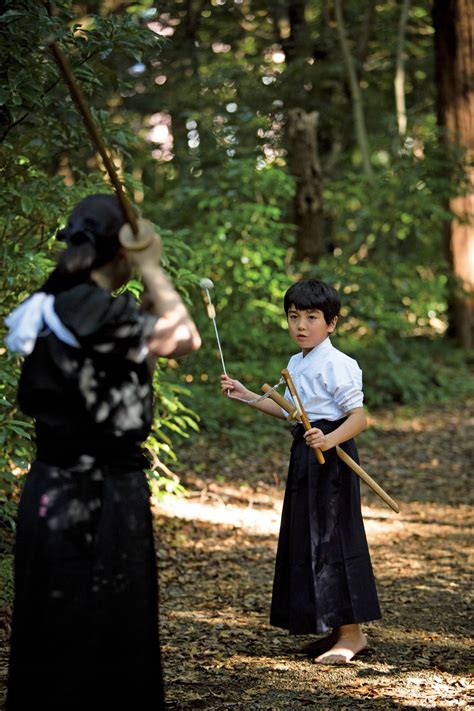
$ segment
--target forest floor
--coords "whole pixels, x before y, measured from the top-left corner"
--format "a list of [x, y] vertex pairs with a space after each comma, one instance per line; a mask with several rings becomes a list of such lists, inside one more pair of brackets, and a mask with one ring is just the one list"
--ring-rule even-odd
[[471, 585], [468, 556], [473, 508], [468, 502], [474, 454], [474, 400], [462, 407], [440, 406], [407, 415], [402, 409], [372, 418], [370, 431], [361, 437], [359, 451], [368, 471], [401, 503], [401, 513], [395, 514], [363, 484], [363, 512], [384, 619], [364, 627], [370, 643], [367, 653], [345, 666], [331, 667], [316, 664], [296, 652], [310, 637], [292, 636], [268, 624], [273, 572], [290, 437], [282, 434], [281, 425], [275, 422], [275, 444], [257, 455], [257, 443], [240, 446], [240, 456], [228, 449], [229, 435], [211, 445], [208, 439], [194, 445], [183, 467], [182, 481], [188, 490], [188, 498], [167, 500], [155, 507], [157, 548], [160, 572], [162, 647], [167, 701], [169, 709], [287, 709], [310, 708], [324, 710], [469, 708], [472, 702], [474, 661], [469, 639], [469, 624]]
[[[231, 433], [223, 433], [218, 442], [203, 437], [182, 453], [181, 478], [188, 492], [187, 498], [169, 498], [154, 506], [160, 587], [161, 636], [167, 705], [171, 709], [241, 709], [247, 711], [309, 708], [329, 711], [387, 709], [425, 709], [470, 708], [474, 701], [472, 679], [474, 661], [469, 640], [470, 590], [468, 555], [473, 507], [469, 505], [471, 471], [474, 461], [474, 399], [462, 406], [442, 405], [412, 413], [399, 409], [371, 418], [371, 428], [358, 439], [362, 464], [402, 506], [396, 515], [362, 483], [364, 517], [384, 619], [364, 626], [370, 644], [367, 653], [345, 666], [321, 666], [298, 654], [298, 648], [311, 638], [291, 635], [268, 624], [274, 561], [291, 435], [275, 420], [275, 437], [262, 448], [256, 438], [232, 447]], [[0, 681], [5, 681], [7, 668], [8, 610], [0, 610]]]

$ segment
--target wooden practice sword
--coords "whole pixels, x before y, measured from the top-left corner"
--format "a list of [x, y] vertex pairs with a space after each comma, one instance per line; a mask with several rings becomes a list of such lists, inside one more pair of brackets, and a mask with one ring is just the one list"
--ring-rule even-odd
[[[363, 468], [338, 445], [336, 445], [336, 452], [340, 459], [350, 468], [395, 512], [399, 513], [400, 509], [399, 505]], [[299, 416], [301, 420], [301, 415], [292, 403], [276, 392], [272, 391], [269, 396], [273, 400], [281, 407], [289, 413], [292, 418]], [[264, 384], [261, 389], [265, 393], [272, 388], [267, 384]]]

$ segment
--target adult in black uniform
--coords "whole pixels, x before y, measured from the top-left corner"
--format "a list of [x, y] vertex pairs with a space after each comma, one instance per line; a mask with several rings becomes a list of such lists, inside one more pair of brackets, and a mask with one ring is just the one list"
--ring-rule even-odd
[[[17, 395], [22, 411], [35, 418], [37, 454], [26, 479], [19, 506], [15, 558], [15, 593], [7, 706], [9, 711], [39, 708], [51, 711], [110, 709], [131, 711], [164, 707], [158, 632], [157, 585], [149, 493], [143, 469], [148, 465], [140, 449], [152, 426], [152, 372], [157, 356], [180, 356], [199, 347], [200, 337], [179, 295], [159, 267], [160, 243], [156, 235], [149, 248], [138, 253], [125, 250], [117, 238], [124, 221], [115, 196], [95, 195], [82, 200], [73, 211], [66, 226], [58, 235], [67, 245], [48, 281], [6, 320], [11, 329], [6, 344], [26, 356]], [[133, 268], [138, 269], [146, 289], [148, 310], [141, 309], [129, 293], [113, 297], [111, 293], [127, 281]]]

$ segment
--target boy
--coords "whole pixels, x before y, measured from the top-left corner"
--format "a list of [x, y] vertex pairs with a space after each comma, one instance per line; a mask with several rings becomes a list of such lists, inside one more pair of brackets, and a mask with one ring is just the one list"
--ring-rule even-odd
[[[335, 448], [339, 444], [354, 460], [359, 461], [353, 438], [367, 427], [363, 408], [362, 373], [356, 361], [334, 348], [329, 337], [335, 330], [340, 308], [339, 292], [320, 280], [308, 279], [296, 283], [285, 293], [284, 303], [290, 337], [302, 350], [290, 359], [288, 368], [312, 426], [306, 433], [300, 424], [293, 428], [293, 441], [284, 501], [276, 562], [270, 620], [271, 625], [288, 629], [291, 634], [331, 633], [302, 649], [318, 663], [331, 664], [347, 663], [367, 646], [367, 641], [358, 624], [381, 617], [360, 507], [359, 479], [337, 456]], [[230, 377], [222, 374], [221, 385], [223, 393], [251, 402], [258, 396]], [[254, 406], [266, 414], [281, 418], [286, 416], [272, 399], [255, 401]], [[318, 464], [312, 447], [319, 447], [325, 454], [325, 465]], [[291, 398], [287, 390], [284, 397]]]

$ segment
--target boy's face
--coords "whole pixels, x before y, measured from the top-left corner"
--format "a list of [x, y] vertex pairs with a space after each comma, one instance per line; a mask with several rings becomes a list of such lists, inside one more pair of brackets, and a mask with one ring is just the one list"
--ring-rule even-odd
[[336, 316], [330, 324], [326, 323], [323, 312], [317, 309], [313, 310], [299, 310], [292, 304], [288, 311], [288, 325], [290, 336], [302, 349], [305, 355], [316, 346], [323, 342], [330, 333], [334, 332], [336, 326], [337, 318]]

